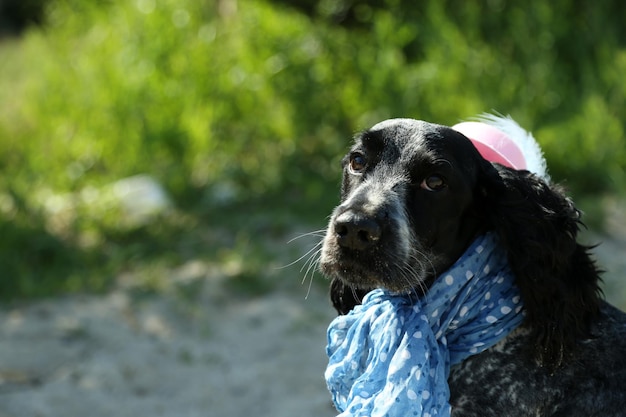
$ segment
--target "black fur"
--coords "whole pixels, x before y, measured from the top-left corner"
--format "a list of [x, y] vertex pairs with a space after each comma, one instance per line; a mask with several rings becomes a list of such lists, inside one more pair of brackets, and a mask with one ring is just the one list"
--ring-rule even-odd
[[[333, 211], [322, 251], [321, 270], [331, 278], [331, 301], [341, 315], [350, 311], [367, 291], [377, 286], [399, 290], [426, 290], [432, 281], [455, 261], [474, 238], [487, 231], [496, 231], [506, 251], [523, 298], [526, 314], [524, 325], [493, 348], [471, 358], [453, 369], [450, 378], [453, 415], [479, 416], [502, 415], [626, 415], [626, 315], [603, 302], [599, 286], [599, 272], [587, 248], [576, 241], [580, 226], [580, 213], [561, 188], [527, 171], [518, 171], [485, 161], [463, 135], [446, 127], [405, 119], [384, 122], [358, 136], [352, 151], [345, 157], [341, 204]], [[445, 186], [433, 190], [429, 185], [439, 185], [440, 178]]]
[[509, 261], [522, 294], [527, 315], [526, 324], [531, 330], [532, 347], [537, 358], [544, 364], [551, 367], [558, 367], [563, 359], [574, 349], [576, 340], [588, 337], [590, 323], [598, 315], [600, 303], [599, 272], [586, 247], [578, 243], [576, 239], [581, 225], [579, 212], [560, 187], [548, 183], [527, 171], [519, 171], [495, 165], [497, 176], [492, 173], [485, 176], [481, 186], [486, 225], [497, 232], [508, 253]]

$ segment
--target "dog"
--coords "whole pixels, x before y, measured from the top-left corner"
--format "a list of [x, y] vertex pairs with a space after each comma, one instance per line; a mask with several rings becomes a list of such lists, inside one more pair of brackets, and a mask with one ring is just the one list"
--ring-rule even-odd
[[321, 272], [331, 280], [330, 295], [333, 305], [341, 316], [353, 310], [371, 289], [383, 288], [393, 291], [426, 294], [435, 279], [454, 263], [478, 236], [493, 232], [505, 253], [524, 304], [524, 322], [492, 347], [451, 367], [448, 380], [452, 416], [626, 416], [626, 314], [604, 301], [600, 288], [600, 271], [591, 255], [591, 248], [577, 242], [577, 235], [582, 225], [580, 212], [561, 187], [529, 171], [516, 169], [485, 160], [467, 137], [450, 127], [409, 119], [391, 119], [359, 134], [349, 152], [342, 160], [341, 202], [333, 211], [324, 237], [319, 263]]

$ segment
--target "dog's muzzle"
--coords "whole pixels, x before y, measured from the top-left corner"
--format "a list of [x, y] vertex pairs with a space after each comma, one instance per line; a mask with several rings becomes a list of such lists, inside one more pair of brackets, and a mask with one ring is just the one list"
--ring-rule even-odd
[[384, 285], [393, 287], [392, 283], [400, 268], [405, 268], [410, 257], [411, 237], [409, 224], [404, 207], [403, 187], [395, 187], [390, 184], [372, 181], [364, 183], [350, 193], [343, 203], [335, 208], [328, 227], [322, 250], [320, 269], [326, 275], [332, 278], [338, 278], [349, 284], [359, 287]]

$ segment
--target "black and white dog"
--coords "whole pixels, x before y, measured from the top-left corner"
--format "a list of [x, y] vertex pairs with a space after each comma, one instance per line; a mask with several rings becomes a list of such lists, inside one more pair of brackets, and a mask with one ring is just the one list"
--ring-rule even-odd
[[351, 311], [368, 291], [375, 288], [426, 293], [435, 279], [458, 259], [474, 239], [487, 232], [495, 233], [504, 249], [524, 303], [525, 321], [494, 346], [453, 366], [448, 379], [452, 416], [626, 416], [626, 315], [601, 299], [599, 272], [586, 247], [577, 242], [581, 214], [559, 187], [526, 170], [516, 170], [484, 159], [469, 139], [452, 128], [410, 119], [395, 119], [381, 123], [359, 135], [350, 151], [344, 158], [340, 205], [333, 211], [323, 244], [319, 269], [331, 279], [331, 300], [341, 315]]

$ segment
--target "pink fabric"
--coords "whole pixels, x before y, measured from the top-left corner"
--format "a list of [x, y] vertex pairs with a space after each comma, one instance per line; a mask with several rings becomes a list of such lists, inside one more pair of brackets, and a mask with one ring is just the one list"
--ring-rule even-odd
[[514, 169], [522, 170], [527, 169], [527, 165], [523, 153], [514, 141], [496, 128], [487, 124], [480, 122], [462, 122], [451, 127], [470, 139], [483, 158], [492, 162], [496, 162]]

